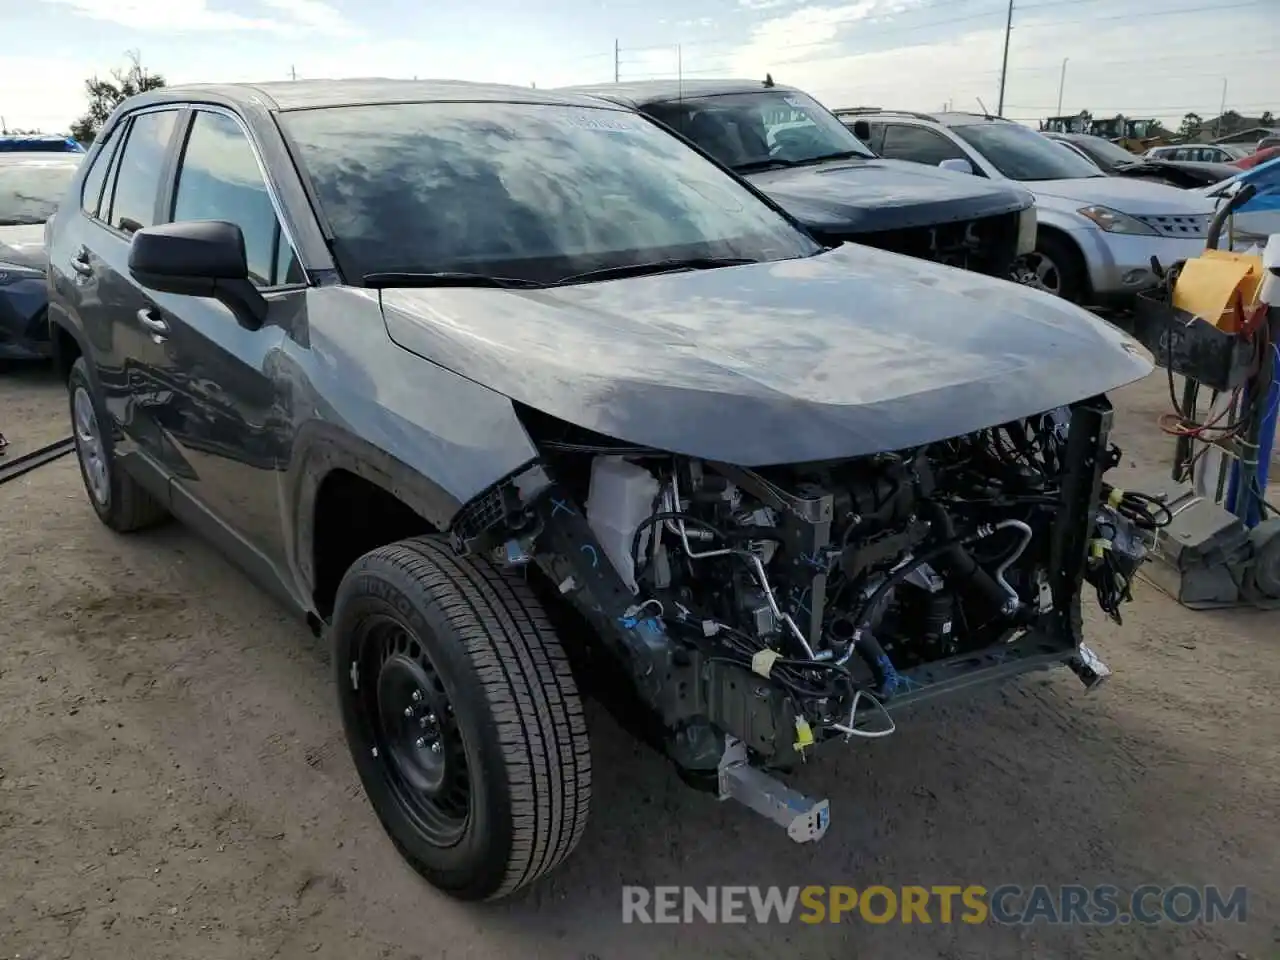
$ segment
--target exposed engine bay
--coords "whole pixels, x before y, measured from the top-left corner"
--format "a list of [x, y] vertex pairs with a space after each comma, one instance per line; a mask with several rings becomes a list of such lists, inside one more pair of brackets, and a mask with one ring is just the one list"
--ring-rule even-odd
[[823, 237], [830, 240], [847, 239], [857, 243], [994, 276], [1008, 277], [1018, 255], [1020, 213], [1010, 213], [969, 220], [919, 227], [906, 227], [892, 230], [859, 234], [847, 237]]
[[[1145, 547], [1132, 519], [1103, 496], [1102, 473], [1119, 458], [1107, 441], [1111, 407], [1101, 398], [958, 438], [850, 460], [748, 469], [619, 443], [557, 423], [538, 430], [544, 456], [539, 483], [514, 483], [505, 493], [501, 542], [488, 541], [502, 563], [537, 563], [557, 590], [591, 623], [612, 660], [621, 665], [664, 750], [690, 780], [704, 774], [722, 797], [734, 796], [783, 824], [797, 841], [822, 835], [827, 823], [826, 801], [808, 801], [764, 772], [793, 767], [825, 742], [884, 737], [895, 731], [890, 708], [936, 693], [1064, 662], [1091, 688], [1106, 677], [1107, 669], [1080, 640], [1080, 586], [1089, 579], [1117, 613]], [[1103, 541], [1117, 556], [1096, 562]]]

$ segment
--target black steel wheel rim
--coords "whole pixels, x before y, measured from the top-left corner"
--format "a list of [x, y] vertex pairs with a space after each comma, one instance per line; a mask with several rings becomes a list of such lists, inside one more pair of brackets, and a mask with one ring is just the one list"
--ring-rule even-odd
[[359, 640], [361, 681], [358, 697], [373, 739], [372, 751], [398, 804], [428, 841], [435, 846], [450, 846], [460, 841], [470, 819], [471, 785], [466, 747], [444, 685], [422, 642], [405, 625], [388, 616], [371, 617], [362, 627]]

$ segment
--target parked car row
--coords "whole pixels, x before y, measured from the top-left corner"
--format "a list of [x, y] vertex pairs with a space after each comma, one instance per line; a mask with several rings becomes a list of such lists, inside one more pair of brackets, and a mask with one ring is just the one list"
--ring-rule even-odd
[[[1129, 521], [1103, 504], [1103, 474], [1117, 461], [1106, 392], [1149, 374], [1149, 357], [1122, 333], [1074, 304], [1001, 279], [1005, 261], [1029, 247], [1029, 196], [995, 146], [1002, 174], [976, 178], [876, 157], [815, 101], [789, 89], [706, 90], [703, 104], [628, 96], [645, 114], [605, 96], [457, 83], [369, 80], [171, 87], [130, 98], [109, 117], [45, 228], [52, 326], [88, 502], [105, 525], [124, 534], [176, 517], [200, 532], [331, 644], [336, 697], [352, 758], [373, 809], [407, 861], [433, 884], [462, 899], [495, 899], [536, 881], [572, 853], [587, 825], [593, 768], [580, 683], [674, 764], [686, 782], [757, 810], [798, 843], [822, 838], [833, 807], [780, 781], [792, 771], [893, 733], [899, 707], [1049, 667], [1068, 666], [1091, 689], [1110, 673], [1083, 638], [1082, 587], [1122, 602], [1116, 563], [1090, 564], [1088, 547], [1104, 524], [1119, 545], [1130, 541]], [[1125, 215], [1094, 206], [1092, 215], [1118, 233]]]
[[[1151, 256], [1166, 264], [1196, 253], [1203, 242], [1213, 204], [1200, 192], [1172, 189], [1216, 184], [1238, 171], [1216, 163], [1136, 158], [1100, 137], [1040, 134], [1008, 121], [976, 115], [828, 109], [802, 91], [769, 81], [648, 82], [577, 87], [565, 92], [594, 97], [634, 110], [737, 175], [821, 242], [850, 241], [1015, 281], [1091, 306], [1122, 306], [1154, 281]], [[25, 205], [45, 204], [69, 178], [79, 158], [38, 162], [34, 151], [83, 149], [65, 137], [25, 138], [26, 152], [10, 154], [0, 172], [0, 357], [40, 356], [48, 352], [38, 270], [37, 214], [13, 211], [16, 176], [40, 179], [40, 189], [22, 187]]]
[[836, 113], [879, 155], [931, 165], [942, 165], [983, 178], [1018, 183], [1030, 189], [1036, 200], [1038, 226], [1034, 251], [1018, 263], [1015, 280], [1075, 301], [1097, 306], [1125, 306], [1140, 291], [1157, 283], [1150, 258], [1167, 265], [1201, 252], [1214, 206], [1202, 196], [1155, 182], [1108, 177], [1094, 162], [1064, 148], [1031, 128], [1001, 118], [967, 113], [931, 114], [874, 110], [843, 110]]
[[1121, 146], [1102, 137], [1086, 134], [1059, 133], [1044, 131], [1043, 135], [1098, 166], [1105, 173], [1115, 176], [1143, 178], [1186, 189], [1218, 183], [1239, 173], [1239, 168], [1227, 163], [1136, 156]]

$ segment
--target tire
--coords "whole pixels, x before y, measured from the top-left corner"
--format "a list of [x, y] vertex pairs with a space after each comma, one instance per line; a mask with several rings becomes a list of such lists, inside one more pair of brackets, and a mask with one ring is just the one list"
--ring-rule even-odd
[[591, 789], [591, 762], [584, 714], [565, 652], [527, 583], [481, 559], [457, 557], [443, 540], [423, 536], [376, 549], [353, 563], [338, 588], [333, 626], [334, 660], [343, 723], [352, 756], [367, 795], [386, 832], [408, 863], [434, 886], [463, 900], [499, 899], [532, 882], [562, 862], [580, 841], [587, 821]]
[[[1052, 233], [1041, 230], [1038, 234], [1034, 252], [1020, 260], [1014, 275], [1015, 282], [1048, 292], [1074, 303], [1081, 303], [1088, 294], [1088, 280], [1082, 257], [1072, 243]], [[1046, 282], [1049, 278], [1044, 275], [1039, 268], [1046, 263], [1050, 265], [1055, 282]]]
[[68, 393], [76, 454], [88, 498], [99, 518], [105, 525], [119, 533], [128, 533], [157, 525], [169, 516], [166, 508], [119, 465], [114, 456], [114, 439], [109, 428], [110, 420], [90, 380], [85, 359], [79, 356], [72, 365], [68, 379]]

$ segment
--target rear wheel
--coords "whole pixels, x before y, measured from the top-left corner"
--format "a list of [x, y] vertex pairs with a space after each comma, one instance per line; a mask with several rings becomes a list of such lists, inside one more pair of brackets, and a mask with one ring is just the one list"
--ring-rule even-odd
[[1013, 278], [1015, 282], [1061, 297], [1074, 303], [1079, 303], [1085, 295], [1087, 282], [1084, 267], [1079, 254], [1070, 243], [1052, 234], [1043, 232], [1038, 235], [1035, 250], [1019, 259], [1015, 266]]
[[335, 666], [345, 732], [365, 790], [386, 831], [407, 861], [432, 884], [462, 899], [497, 899], [550, 871], [574, 849], [585, 829], [590, 795], [591, 766], [584, 714], [565, 653], [527, 584], [479, 559], [457, 557], [441, 539], [425, 537], [400, 542], [369, 552], [352, 566], [339, 586], [334, 619]]
[[68, 382], [70, 409], [75, 449], [85, 487], [91, 504], [102, 522], [117, 532], [125, 533], [153, 526], [168, 517], [166, 509], [130, 475], [119, 467], [114, 458], [114, 447], [107, 416], [90, 381], [85, 359], [79, 356], [71, 367]]

